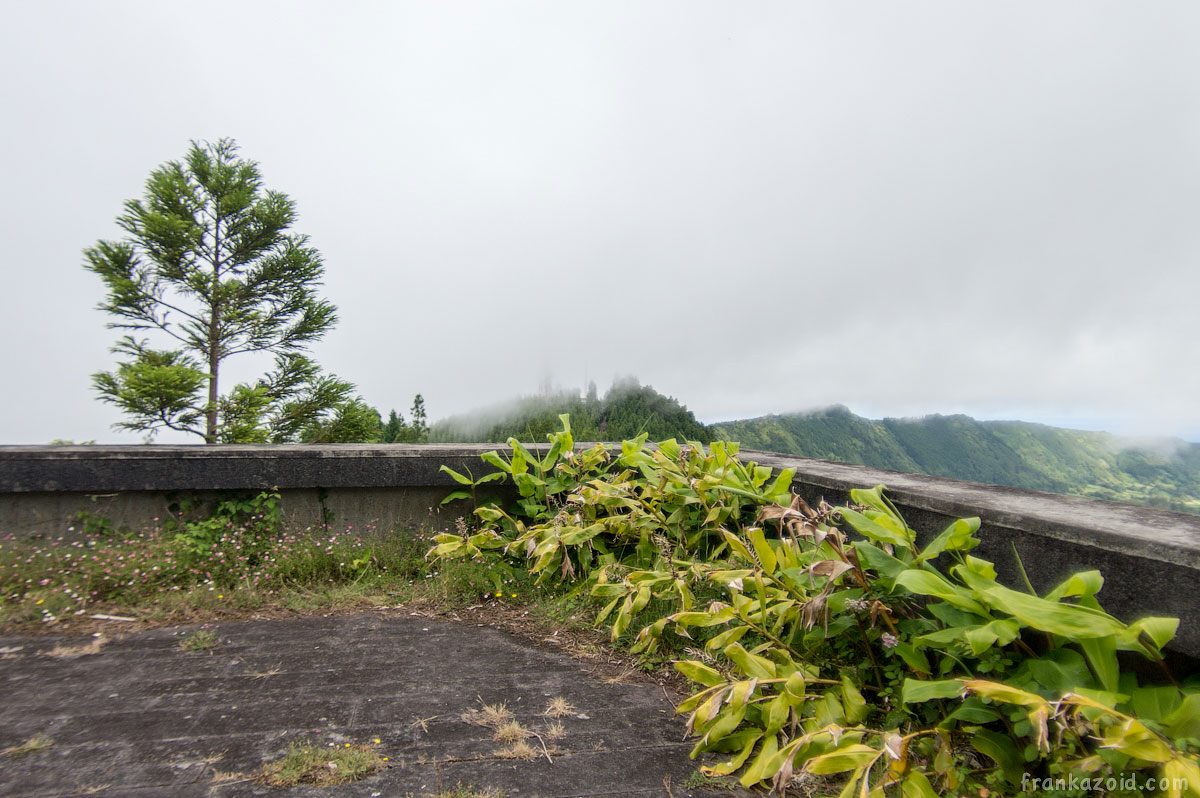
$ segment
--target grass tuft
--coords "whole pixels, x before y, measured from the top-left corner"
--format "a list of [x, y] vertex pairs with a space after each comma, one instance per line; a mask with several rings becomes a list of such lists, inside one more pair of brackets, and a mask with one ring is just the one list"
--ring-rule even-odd
[[523, 739], [493, 752], [495, 757], [503, 759], [533, 760], [541, 756], [540, 752]]
[[0, 756], [4, 756], [13, 758], [17, 758], [38, 752], [50, 747], [55, 742], [50, 737], [43, 733], [39, 732], [21, 744], [0, 750]]
[[507, 708], [506, 703], [502, 702], [497, 704], [485, 705], [477, 709], [470, 709], [462, 713], [460, 719], [467, 724], [496, 728], [513, 719], [515, 715]]
[[542, 714], [547, 717], [557, 718], [575, 714], [575, 709], [564, 697], [554, 697], [549, 702]]
[[46, 652], [47, 656], [58, 659], [73, 659], [98, 653], [108, 640], [104, 636], [99, 636], [86, 643], [74, 645], [66, 645], [60, 644]]
[[273, 787], [291, 787], [301, 784], [312, 784], [320, 786], [336, 785], [357, 781], [385, 768], [385, 761], [374, 748], [364, 745], [355, 745], [336, 747], [320, 747], [310, 744], [295, 743], [282, 758], [263, 766], [257, 777], [260, 782]]
[[495, 727], [493, 735], [493, 740], [499, 743], [505, 744], [517, 742], [533, 735], [530, 731], [515, 720], [511, 720]]
[[198, 630], [187, 637], [180, 643], [180, 647], [183, 651], [194, 652], [215, 649], [219, 644], [219, 640], [215, 634], [210, 630]]
[[563, 739], [566, 735], [565, 728], [561, 722], [556, 721], [545, 725], [543, 732], [545, 739], [555, 741]]

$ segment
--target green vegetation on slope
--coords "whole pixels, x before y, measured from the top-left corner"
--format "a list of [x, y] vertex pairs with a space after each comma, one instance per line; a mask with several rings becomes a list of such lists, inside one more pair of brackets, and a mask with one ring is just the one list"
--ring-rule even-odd
[[557, 430], [559, 414], [569, 414], [577, 440], [619, 441], [646, 432], [653, 439], [736, 441], [747, 448], [923, 474], [1200, 513], [1200, 445], [1170, 440], [1147, 445], [1105, 433], [1073, 430], [1015, 421], [979, 421], [964, 415], [874, 420], [861, 417], [840, 406], [809, 413], [777, 415], [705, 426], [680, 402], [632, 379], [615, 384], [601, 399], [593, 387], [586, 396], [568, 392], [525, 398], [470, 417], [453, 417], [433, 425], [428, 439], [441, 442], [503, 442], [512, 437], [536, 441]]
[[709, 430], [695, 419], [694, 414], [672, 397], [665, 396], [633, 379], [616, 381], [603, 398], [598, 397], [593, 382], [586, 396], [566, 392], [523, 398], [511, 404], [498, 406], [474, 415], [451, 417], [435, 424], [430, 431], [429, 440], [436, 442], [503, 442], [512, 437], [538, 441], [559, 429], [559, 414], [569, 414], [577, 440], [602, 441], [632, 438], [645, 431], [652, 439], [709, 440]]
[[962, 415], [876, 421], [860, 417], [841, 406], [811, 413], [769, 416], [714, 425], [711, 438], [739, 441], [744, 447], [883, 468], [1193, 512], [1200, 512], [1200, 445], [1167, 440], [1157, 449], [1105, 433], [1073, 430], [1015, 421], [979, 421]]

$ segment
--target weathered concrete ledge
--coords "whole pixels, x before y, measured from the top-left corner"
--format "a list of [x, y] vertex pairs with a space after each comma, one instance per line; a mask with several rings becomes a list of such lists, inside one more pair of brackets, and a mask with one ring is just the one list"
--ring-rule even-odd
[[[493, 469], [480, 460], [481, 453], [503, 447], [491, 445], [422, 444], [366, 445], [346, 444], [314, 446], [283, 445], [171, 446], [0, 446], [0, 534], [66, 536], [80, 511], [111, 519], [115, 525], [139, 529], [157, 527], [174, 498], [187, 496], [206, 502], [232, 493], [279, 489], [287, 521], [299, 527], [320, 526], [330, 519], [341, 528], [389, 530], [407, 526], [449, 526], [457, 516], [470, 511], [463, 501], [439, 513], [440, 502], [457, 483], [439, 468], [444, 464], [460, 472], [479, 476]], [[483, 486], [480, 496], [496, 495], [496, 486]]]
[[[447, 526], [469, 509], [463, 501], [438, 513], [438, 503], [457, 484], [439, 468], [444, 464], [477, 477], [492, 470], [478, 455], [506, 447], [489, 444], [270, 446], [126, 446], [0, 447], [0, 533], [64, 535], [75, 514], [82, 509], [134, 528], [148, 527], [164, 516], [170, 496], [216, 497], [234, 491], [280, 490], [289, 522], [315, 527], [331, 516], [338, 527], [391, 529], [400, 526]], [[1171, 615], [1183, 619], [1174, 649], [1200, 659], [1200, 516], [1087, 499], [743, 450], [741, 458], [777, 468], [795, 468], [795, 491], [810, 501], [845, 502], [851, 488], [887, 484], [890, 497], [915, 529], [932, 536], [956, 517], [977, 516], [982, 519], [980, 556], [993, 561], [1008, 584], [1020, 584], [1017, 554], [1033, 585], [1041, 592], [1076, 570], [1099, 569], [1107, 582], [1099, 597], [1107, 610], [1127, 621], [1147, 615]], [[488, 486], [490, 495], [504, 494], [504, 487]]]

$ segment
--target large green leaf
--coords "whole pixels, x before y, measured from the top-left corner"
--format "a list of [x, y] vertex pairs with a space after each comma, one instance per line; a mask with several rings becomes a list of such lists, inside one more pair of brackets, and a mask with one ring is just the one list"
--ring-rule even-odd
[[951, 583], [943, 577], [929, 570], [908, 569], [897, 576], [895, 583], [914, 593], [936, 597], [965, 611], [987, 617], [988, 613], [984, 606], [974, 599], [968, 591]]
[[980, 541], [973, 536], [980, 526], [980, 521], [978, 517], [956, 520], [948, 526], [922, 550], [919, 560], [926, 561], [935, 558], [944, 551], [969, 551], [976, 547]]
[[462, 490], [455, 490], [446, 496], [440, 503], [440, 505], [445, 505], [456, 500], [467, 499], [471, 498], [472, 494], [468, 491]]
[[917, 703], [937, 699], [959, 698], [964, 694], [964, 688], [962, 682], [956, 679], [944, 680], [924, 680], [906, 679], [902, 688], [902, 703]]
[[776, 735], [772, 733], [768, 733], [758, 754], [740, 778], [740, 782], [743, 786], [748, 788], [759, 782], [772, 777], [778, 770], [786, 756], [778, 751], [778, 743]]
[[869, 764], [883, 754], [880, 750], [858, 743], [851, 743], [840, 746], [832, 752], [812, 758], [805, 764], [805, 770], [814, 774], [823, 775], [847, 772], [856, 770]]
[[709, 687], [715, 686], [726, 681], [724, 676], [713, 668], [694, 660], [674, 662], [674, 666], [678, 671], [691, 680]]
[[868, 708], [865, 700], [861, 693], [848, 677], [843, 676], [841, 680], [841, 688], [842, 702], [845, 716], [848, 722], [853, 724], [859, 722], [865, 718], [868, 712]]
[[740, 670], [748, 676], [760, 678], [776, 678], [776, 666], [769, 659], [747, 652], [739, 643], [733, 642], [724, 649], [725, 655], [738, 666]]
[[921, 771], [911, 771], [906, 775], [902, 784], [902, 794], [903, 798], [938, 798], [938, 794], [933, 788], [927, 777]]
[[909, 548], [911, 544], [906, 534], [864, 514], [846, 507], [842, 507], [838, 510], [848, 523], [858, 532], [871, 540], [905, 548]]
[[1119, 664], [1117, 659], [1115, 637], [1087, 638], [1078, 641], [1099, 684], [1106, 691], [1116, 693], [1120, 688], [1119, 680], [1120, 674]]
[[1025, 765], [1024, 760], [1010, 737], [987, 729], [980, 729], [968, 737], [969, 744], [982, 754], [994, 760], [1010, 784], [1019, 784]]
[[1027, 659], [1023, 667], [1040, 686], [1057, 698], [1067, 693], [1076, 692], [1080, 689], [1094, 689], [1095, 683], [1083, 656], [1072, 649], [1061, 648], [1048, 651], [1041, 657]]
[[1009, 589], [962, 566], [955, 566], [954, 573], [966, 583], [980, 600], [1016, 618], [1027, 626], [1071, 639], [1104, 637], [1117, 634], [1126, 628], [1122, 623], [1104, 612], [1085, 607], [1054, 602]]
[[1174, 739], [1178, 740], [1186, 738], [1200, 742], [1200, 694], [1193, 693], [1186, 696], [1172, 712], [1164, 718], [1163, 723], [1166, 732]]
[[471, 486], [474, 482], [468, 477], [443, 464], [440, 466], [439, 471], [446, 473], [453, 479], [460, 484]]
[[768, 576], [774, 574], [776, 568], [777, 558], [774, 550], [765, 538], [764, 531], [760, 528], [751, 528], [747, 534], [763, 569]]
[[864, 566], [877, 572], [880, 576], [883, 583], [890, 589], [893, 585], [896, 578], [910, 568], [909, 564], [887, 553], [877, 546], [871, 543], [863, 541], [856, 541], [853, 548]]
[[1059, 601], [1064, 598], [1071, 597], [1092, 597], [1102, 589], [1104, 581], [1100, 572], [1096, 570], [1074, 573], [1044, 597], [1050, 601]]

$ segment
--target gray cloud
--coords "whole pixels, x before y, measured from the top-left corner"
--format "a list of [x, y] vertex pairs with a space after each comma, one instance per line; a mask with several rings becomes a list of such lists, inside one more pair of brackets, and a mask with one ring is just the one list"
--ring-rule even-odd
[[106, 431], [116, 416], [90, 396], [88, 374], [111, 364], [97, 280], [81, 268], [80, 249], [117, 232], [112, 220], [155, 165], [183, 154], [189, 140], [233, 135], [262, 166], [268, 185], [290, 193], [327, 264], [326, 295], [341, 307], [342, 323], [316, 350], [326, 367], [358, 383], [369, 403], [402, 409], [421, 390], [435, 418], [534, 390], [548, 372], [566, 386], [633, 372], [711, 421], [839, 403], [873, 416], [955, 412], [1199, 437], [1196, 314], [1200, 193], [1200, 11], [1191, 3], [972, 3], [870, 4], [520, 3], [208, 3], [201, 14], [183, 3], [44, 3], [18, 6], [0, 35], [2, 95], [0, 218], [6, 246], [0, 307], [6, 375], [0, 441], [37, 443], [57, 437], [135, 440]]

